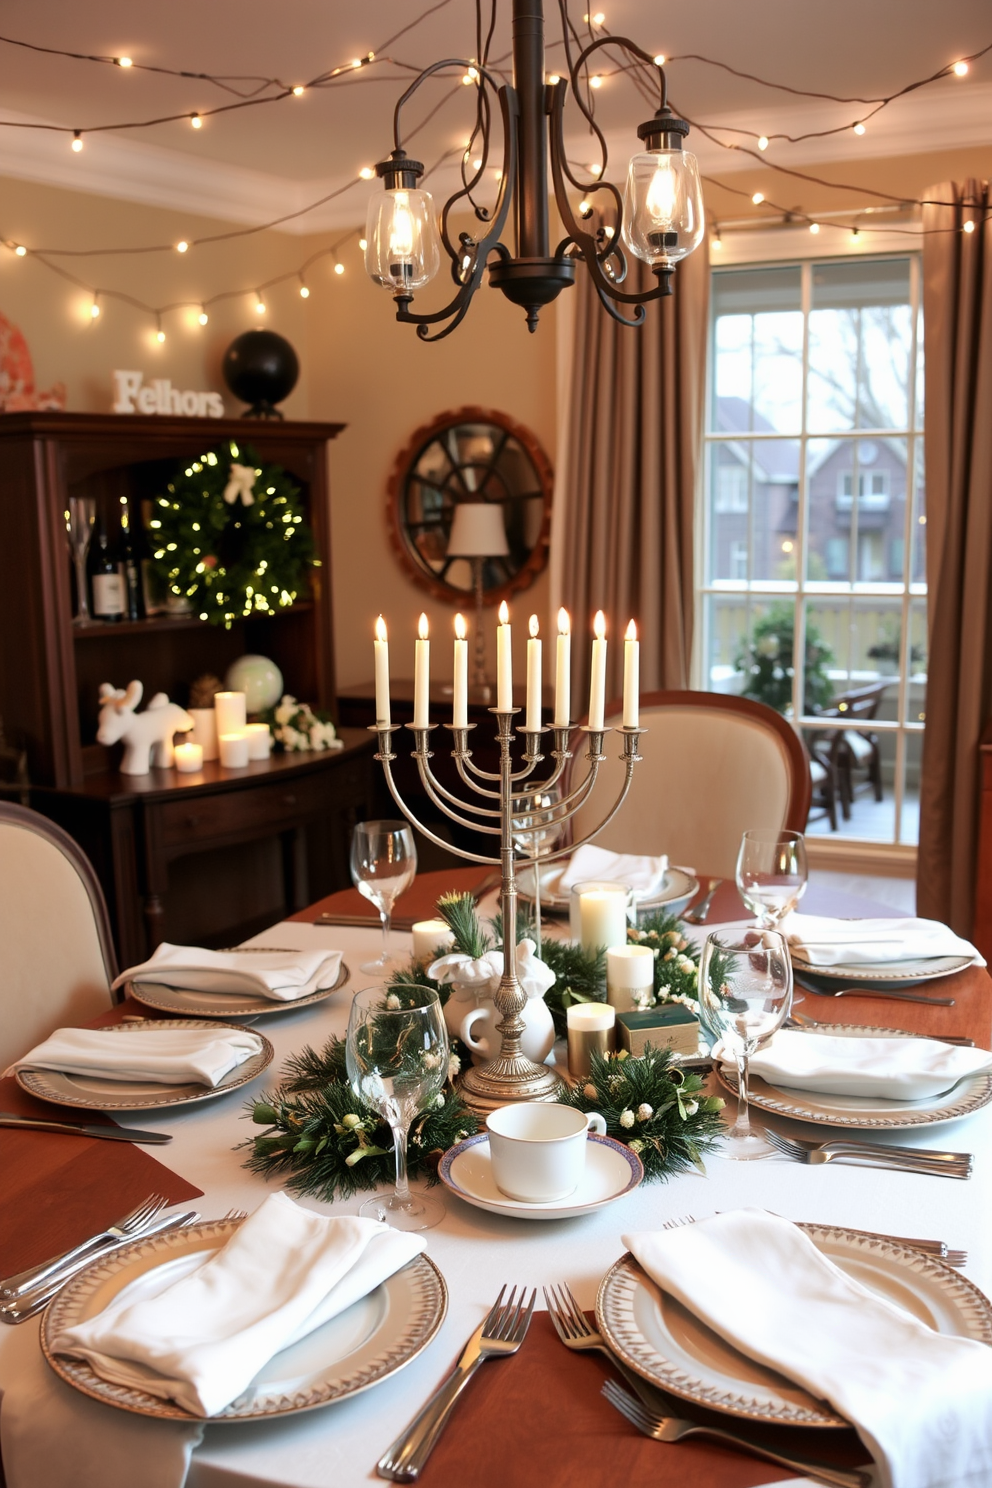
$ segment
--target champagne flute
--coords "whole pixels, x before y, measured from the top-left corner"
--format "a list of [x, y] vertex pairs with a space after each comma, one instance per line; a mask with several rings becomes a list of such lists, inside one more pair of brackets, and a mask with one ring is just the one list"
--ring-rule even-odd
[[515, 848], [533, 861], [535, 928], [536, 952], [540, 955], [542, 942], [541, 925], [541, 889], [540, 860], [542, 856], [548, 854], [558, 845], [563, 833], [564, 823], [555, 815], [555, 808], [560, 804], [562, 797], [560, 787], [554, 786], [537, 793], [515, 799], [515, 809], [522, 809], [526, 814], [513, 817], [512, 824]]
[[361, 964], [362, 972], [384, 974], [398, 969], [402, 962], [389, 954], [389, 939], [392, 911], [396, 899], [412, 885], [417, 871], [417, 852], [411, 828], [401, 821], [378, 820], [359, 823], [354, 830], [351, 843], [350, 868], [352, 879], [361, 894], [372, 902], [379, 911], [383, 930], [383, 947], [381, 957]]
[[771, 929], [737, 934], [718, 931], [708, 935], [702, 952], [699, 975], [700, 1008], [708, 1029], [721, 1038], [724, 1048], [736, 1061], [739, 1087], [737, 1120], [725, 1139], [724, 1155], [737, 1161], [773, 1156], [774, 1150], [762, 1135], [752, 1132], [748, 1109], [748, 1061], [752, 1053], [781, 1027], [791, 1009], [793, 981], [791, 961], [785, 937]]
[[762, 929], [775, 929], [790, 911], [796, 908], [807, 887], [808, 871], [804, 837], [800, 832], [753, 829], [743, 833], [736, 869], [736, 883], [742, 899]]
[[75, 623], [80, 625], [88, 623], [91, 619], [88, 601], [86, 561], [96, 515], [96, 504], [94, 498], [70, 496], [66, 516], [67, 537], [74, 564], [77, 596], [77, 608]]
[[358, 992], [352, 1004], [346, 1038], [346, 1066], [354, 1095], [385, 1118], [392, 1131], [396, 1164], [395, 1190], [387, 1199], [378, 1195], [361, 1204], [360, 1214], [405, 1231], [417, 1231], [433, 1227], [443, 1218], [446, 1208], [440, 1200], [410, 1191], [407, 1175], [407, 1138], [411, 1122], [435, 1102], [447, 1078], [449, 1053], [447, 1032], [439, 999], [434, 989], [402, 986], [388, 993], [377, 987]]

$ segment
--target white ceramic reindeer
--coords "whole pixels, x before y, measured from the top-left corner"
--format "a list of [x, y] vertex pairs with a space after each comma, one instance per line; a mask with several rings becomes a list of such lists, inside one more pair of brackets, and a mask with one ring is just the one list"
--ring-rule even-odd
[[165, 693], [154, 694], [143, 714], [135, 712], [143, 693], [143, 684], [136, 680], [130, 682], [126, 690], [116, 689], [110, 684], [102, 683], [99, 693], [101, 703], [97, 740], [105, 746], [123, 739], [125, 750], [120, 771], [130, 775], [148, 774], [152, 763], [159, 767], [171, 767], [174, 763], [173, 736], [175, 732], [187, 732], [194, 727], [194, 720], [182, 707], [169, 701]]

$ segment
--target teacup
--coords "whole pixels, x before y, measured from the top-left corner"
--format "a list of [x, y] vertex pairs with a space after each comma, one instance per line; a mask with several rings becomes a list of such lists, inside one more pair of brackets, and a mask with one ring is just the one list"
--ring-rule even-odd
[[492, 1171], [496, 1185], [507, 1197], [527, 1203], [547, 1202], [566, 1197], [578, 1187], [584, 1173], [588, 1132], [592, 1130], [602, 1135], [606, 1133], [606, 1122], [599, 1113], [585, 1114], [571, 1107], [553, 1103], [536, 1102], [509, 1105], [495, 1110], [487, 1120]]

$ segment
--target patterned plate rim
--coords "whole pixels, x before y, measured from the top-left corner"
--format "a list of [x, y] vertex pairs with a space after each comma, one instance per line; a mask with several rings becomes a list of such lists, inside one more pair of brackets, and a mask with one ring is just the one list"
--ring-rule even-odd
[[250, 1034], [261, 1041], [262, 1049], [238, 1067], [236, 1077], [216, 1087], [206, 1088], [195, 1094], [169, 1093], [170, 1086], [161, 1085], [162, 1096], [153, 1100], [136, 1103], [132, 1100], [109, 1097], [75, 1097], [54, 1093], [44, 1084], [46, 1075], [68, 1072], [33, 1070], [17, 1070], [14, 1075], [18, 1085], [28, 1093], [50, 1104], [103, 1111], [151, 1111], [178, 1105], [197, 1103], [222, 1096], [245, 1085], [267, 1068], [276, 1054], [273, 1046], [259, 1031], [236, 1024], [220, 1023], [210, 1019], [174, 1018], [133, 1021], [106, 1026], [96, 1031], [112, 1033], [143, 1031], [147, 1025], [157, 1028], [182, 1027], [213, 1027], [228, 1032], [237, 1030]]
[[[748, 1099], [750, 1104], [764, 1111], [812, 1124], [861, 1130], [897, 1130], [943, 1123], [971, 1114], [992, 1102], [992, 1073], [980, 1073], [965, 1078], [967, 1089], [947, 1105], [913, 1113], [904, 1108], [901, 1114], [872, 1116], [835, 1110], [817, 1111], [795, 1104], [797, 1096], [789, 1097], [781, 1087], [773, 1087], [756, 1075], [749, 1080]], [[736, 1097], [737, 1086], [720, 1065], [714, 1063], [714, 1071], [720, 1083]]]
[[[255, 1003], [235, 1007], [231, 1006], [232, 994], [217, 994], [226, 1000], [224, 1006], [184, 1010], [212, 1018], [221, 1018], [251, 1016], [256, 1017], [289, 1011], [322, 1001], [341, 988], [348, 980], [351, 974], [347, 963], [342, 959], [339, 974], [332, 986], [291, 1001], [282, 1001], [257, 998], [255, 1002], [265, 1002], [261, 1007]], [[209, 996], [209, 993], [198, 993], [193, 989], [181, 989], [167, 988], [161, 983], [137, 984], [129, 981], [126, 985], [127, 995], [144, 1005], [175, 1013], [183, 1013], [183, 1007], [175, 1005], [171, 1000], [165, 1001], [147, 995], [147, 987], [161, 988], [174, 995], [191, 990], [198, 996]], [[267, 946], [256, 948], [236, 948], [251, 950], [268, 950]], [[146, 986], [146, 991], [143, 997], [141, 989], [142, 984]]]
[[[84, 1269], [53, 1301], [43, 1315], [40, 1340], [45, 1359], [57, 1375], [84, 1395], [128, 1412], [156, 1418], [204, 1423], [204, 1418], [190, 1414], [174, 1403], [101, 1379], [86, 1361], [65, 1358], [53, 1352], [52, 1341], [63, 1328], [72, 1326], [94, 1286], [111, 1277], [136, 1256], [161, 1252], [163, 1264], [183, 1239], [199, 1235], [225, 1242], [242, 1221], [207, 1221], [130, 1244]], [[425, 1349], [439, 1330], [447, 1311], [448, 1293], [444, 1278], [435, 1263], [423, 1252], [381, 1285], [388, 1286], [395, 1276], [408, 1273], [416, 1279], [418, 1294], [401, 1338], [354, 1374], [288, 1395], [273, 1396], [262, 1404], [256, 1399], [240, 1407], [236, 1401], [205, 1421], [210, 1425], [272, 1419], [311, 1410], [365, 1390], [409, 1363]]]
[[[638, 912], [664, 907], [668, 904], [692, 898], [699, 889], [699, 879], [682, 869], [670, 867], [667, 871], [669, 875], [681, 875], [685, 882], [684, 887], [675, 892], [668, 893], [670, 886], [666, 879], [666, 886], [660, 893], [647, 900], [636, 901]], [[567, 912], [569, 908], [569, 898], [558, 895], [545, 895], [542, 891], [542, 908], [559, 912]], [[534, 895], [518, 884], [518, 898], [529, 903], [534, 902]], [[525, 868], [530, 867], [529, 863], [525, 862], [521, 866]]]
[[[589, 1140], [616, 1152], [624, 1159], [630, 1170], [630, 1179], [626, 1186], [606, 1198], [587, 1205], [590, 1211], [625, 1195], [640, 1185], [644, 1177], [644, 1169], [640, 1158], [625, 1144], [609, 1136], [589, 1132]], [[476, 1206], [482, 1202], [479, 1197], [460, 1186], [451, 1174], [451, 1167], [456, 1158], [469, 1149], [489, 1140], [488, 1132], [483, 1131], [460, 1141], [444, 1153], [438, 1168], [438, 1177], [453, 1194]], [[505, 1212], [508, 1218], [521, 1211], [531, 1214], [548, 1213], [549, 1217], [554, 1217], [552, 1208], [537, 1204], [526, 1204], [507, 1198]], [[574, 1195], [568, 1195], [550, 1203], [570, 1208], [568, 1200]], [[499, 1206], [501, 1201], [497, 1199], [485, 1203]]]
[[[644, 1338], [633, 1319], [633, 1298], [636, 1288], [644, 1284], [655, 1286], [629, 1251], [610, 1267], [599, 1288], [595, 1311], [599, 1327], [614, 1352], [646, 1380], [681, 1398], [737, 1418], [800, 1427], [850, 1429], [850, 1422], [827, 1409], [818, 1410], [785, 1402], [761, 1402], [743, 1392], [727, 1391], [708, 1385], [658, 1354]], [[879, 1235], [867, 1234], [837, 1226], [802, 1223], [798, 1225], [813, 1241], [840, 1238], [855, 1249], [884, 1255], [904, 1268], [933, 1280], [955, 1301], [970, 1331], [965, 1335], [992, 1347], [992, 1304], [979, 1288], [941, 1261]]]
[[[937, 971], [923, 968], [916, 970], [899, 969], [896, 963], [879, 963], [887, 968], [881, 971], [874, 966], [855, 963], [825, 967], [808, 962], [792, 949], [791, 954], [793, 966], [804, 974], [825, 979], [867, 982], [927, 982], [958, 974], [973, 964], [973, 958], [965, 956], [950, 956], [933, 958], [957, 963]], [[925, 960], [930, 958], [912, 958], [916, 960]]]

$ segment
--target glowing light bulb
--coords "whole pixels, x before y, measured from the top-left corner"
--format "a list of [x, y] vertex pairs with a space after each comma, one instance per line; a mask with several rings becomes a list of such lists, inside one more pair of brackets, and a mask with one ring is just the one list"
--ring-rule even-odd
[[132, 59], [128, 56], [122, 56], [116, 59], [118, 66], [126, 69], [133, 66]]
[[713, 248], [718, 250], [722, 248], [722, 239], [718, 229], [716, 229], [711, 241], [711, 245]]
[[597, 26], [602, 26], [605, 22], [605, 16], [603, 12], [598, 12], [592, 15], [592, 23]]
[[470, 73], [466, 72], [462, 77], [461, 81], [463, 85], [467, 86], [472, 84], [473, 80]]
[[91, 303], [90, 312], [91, 318], [95, 319], [99, 317], [101, 312], [101, 309], [95, 297], [92, 304]]
[[362, 67], [363, 63], [362, 59], [352, 59], [351, 65], [353, 69], [359, 69]]
[[367, 238], [363, 237], [359, 239], [359, 247], [362, 252], [366, 250], [368, 246]]
[[759, 150], [764, 151], [767, 149], [769, 142], [768, 137], [762, 135], [757, 141]]
[[191, 127], [198, 130], [198, 129], [202, 128], [202, 119], [198, 113], [194, 112], [190, 118]]
[[548, 85], [555, 86], [561, 81], [560, 76], [556, 74], [553, 74], [548, 77]]
[[482, 162], [481, 158], [477, 158], [472, 161], [472, 167], [475, 172], [479, 171], [482, 167]]
[[297, 85], [293, 87], [292, 92], [294, 96], [299, 97], [303, 95], [305, 90], [303, 85]]
[[860, 238], [860, 230], [855, 226], [851, 231], [850, 237], [852, 242], [857, 242]]
[[185, 240], [180, 240], [176, 245], [176, 250], [178, 253], [183, 254], [187, 252], [190, 244]]
[[587, 167], [590, 173], [595, 177], [599, 177], [602, 173], [603, 165], [596, 163], [592, 163]]
[[372, 180], [375, 176], [375, 171], [372, 167], [367, 166], [360, 168], [359, 177], [364, 180]]
[[73, 134], [73, 139], [71, 143], [71, 148], [73, 152], [78, 153], [83, 149], [83, 142], [81, 136], [81, 131], [75, 130]]
[[603, 83], [603, 78], [599, 75], [594, 75], [590, 80], [590, 87], [594, 89], [600, 89]]
[[660, 156], [647, 193], [645, 205], [652, 218], [664, 230], [670, 228], [676, 210], [678, 195], [678, 182], [668, 156]]
[[337, 261], [334, 265], [334, 273], [339, 276], [344, 274], [345, 270], [343, 263]]
[[257, 314], [262, 315], [266, 313], [266, 305], [262, 297], [260, 292], [258, 292], [256, 298], [255, 310]]
[[856, 135], [863, 136], [866, 131], [866, 127], [864, 123], [858, 120], [853, 126], [853, 131]]
[[820, 230], [820, 225], [816, 222], [812, 222], [809, 226], [809, 230], [811, 234], [815, 235], [819, 234]]
[[202, 308], [198, 316], [198, 323], [202, 326], [208, 325], [209, 317], [205, 309]]
[[414, 226], [406, 192], [396, 191], [396, 202], [390, 227], [389, 250], [391, 258], [400, 261], [412, 258], [414, 243]]
[[960, 60], [953, 65], [953, 72], [956, 76], [961, 77], [966, 76], [969, 70], [969, 66], [966, 61]]
[[666, 58], [664, 54], [658, 53], [660, 54], [655, 55], [653, 59], [654, 64], [658, 66], [662, 66], [665, 64]]
[[[975, 225], [973, 221], [970, 220], [963, 223], [963, 232], [970, 234], [975, 231]], [[22, 249], [17, 251], [23, 251]]]
[[762, 203], [765, 200], [763, 192], [756, 191], [751, 198], [753, 204], [758, 205]]
[[591, 214], [593, 209], [590, 201], [583, 199], [579, 205], [579, 211], [581, 216], [585, 217]]
[[301, 298], [306, 299], [310, 297], [310, 291], [306, 284], [301, 284], [299, 292]]
[[160, 327], [156, 333], [156, 339], [159, 344], [164, 343], [166, 339], [165, 332]]
[[24, 257], [27, 252], [26, 248], [22, 245], [19, 244], [14, 247], [14, 254], [19, 257]]

